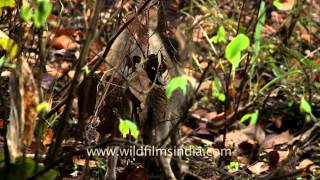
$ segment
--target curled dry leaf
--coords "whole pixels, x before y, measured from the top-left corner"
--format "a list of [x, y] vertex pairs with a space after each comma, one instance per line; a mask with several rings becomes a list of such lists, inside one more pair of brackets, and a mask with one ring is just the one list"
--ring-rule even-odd
[[270, 167], [275, 167], [279, 161], [280, 157], [279, 153], [278, 152], [274, 150], [275, 151], [270, 151], [268, 154], [268, 163]]
[[22, 155], [30, 144], [33, 138], [34, 129], [36, 124], [37, 116], [36, 106], [37, 106], [39, 102], [39, 98], [35, 81], [34, 81], [32, 73], [29, 66], [25, 60], [21, 60], [21, 64], [18, 64], [11, 78], [10, 84], [11, 100], [11, 108], [9, 120], [10, 120], [8, 127], [7, 135], [9, 152], [10, 152], [11, 160], [14, 162], [16, 158]]

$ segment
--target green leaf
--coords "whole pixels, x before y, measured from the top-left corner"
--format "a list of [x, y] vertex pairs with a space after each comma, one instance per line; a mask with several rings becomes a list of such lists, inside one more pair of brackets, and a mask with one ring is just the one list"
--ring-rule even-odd
[[216, 35], [211, 38], [210, 40], [215, 43], [219, 43], [226, 42], [225, 36], [226, 36], [225, 30], [223, 26], [220, 26]]
[[219, 101], [224, 102], [226, 100], [226, 96], [225, 95], [222, 91], [222, 85], [220, 79], [217, 77], [214, 78], [214, 83], [212, 83], [212, 96], [218, 99]]
[[0, 0], [0, 9], [4, 7], [15, 7], [15, 0]]
[[250, 43], [250, 42], [249, 38], [245, 35], [243, 34], [239, 34], [228, 44], [225, 51], [225, 55], [227, 59], [232, 65], [232, 69], [234, 70], [239, 66], [241, 57], [241, 52], [249, 47]]
[[240, 164], [237, 162], [232, 162], [234, 161], [230, 162], [230, 164], [228, 166], [228, 171], [230, 172], [234, 172], [239, 170], [240, 168]]
[[133, 122], [129, 120], [126, 120], [126, 123], [127, 125], [130, 130], [132, 136], [136, 139], [138, 138], [139, 132], [136, 124]]
[[257, 123], [258, 119], [259, 111], [257, 110], [256, 109], [255, 114], [254, 112], [251, 116], [250, 124], [256, 125], [255, 124]]
[[226, 98], [225, 94], [224, 93], [220, 93], [216, 96], [219, 101], [224, 102], [225, 102]]
[[85, 75], [88, 75], [90, 72], [90, 70], [88, 66], [86, 65], [84, 66], [83, 66], [82, 70], [84, 71]]
[[6, 60], [5, 56], [2, 56], [0, 59], [0, 67], [5, 66], [6, 62], [7, 64], [7, 58]]
[[123, 137], [124, 139], [129, 133], [129, 129], [128, 125], [127, 125], [125, 120], [120, 119], [119, 130]]
[[34, 17], [33, 15], [34, 25], [38, 28], [43, 27], [45, 24], [49, 15], [50, 15], [52, 9], [52, 5], [50, 1], [48, 0], [37, 0], [35, 12]]
[[50, 107], [48, 103], [44, 101], [45, 102], [42, 102], [36, 106], [36, 111], [39, 112], [48, 112], [50, 109]]
[[139, 135], [139, 131], [136, 124], [133, 122], [129, 120], [124, 119], [120, 119], [119, 130], [121, 133], [124, 139], [129, 133], [130, 131], [131, 133], [131, 135], [136, 139], [137, 139]]
[[20, 13], [21, 18], [25, 21], [27, 21], [33, 16], [32, 12], [30, 8], [30, 4], [28, 3], [23, 3], [22, 7], [21, 8], [21, 15]]
[[251, 118], [252, 114], [250, 113], [246, 114], [240, 119], [241, 124], [242, 123], [246, 121]]
[[295, 3], [296, 2], [292, 0], [290, 1], [281, 2], [280, 0], [274, 0], [273, 3], [274, 6], [279, 10], [285, 11], [290, 10], [292, 9]]
[[253, 113], [249, 113], [244, 115], [240, 120], [241, 124], [242, 123], [250, 119], [250, 124], [256, 124], [258, 120], [259, 111], [257, 110]]
[[187, 90], [189, 77], [187, 76], [177, 76], [179, 77], [174, 77], [167, 85], [165, 88], [165, 92], [167, 97], [170, 98], [172, 96], [173, 92], [179, 88], [181, 89], [184, 95], [186, 94]]
[[300, 111], [303, 113], [312, 114], [312, 109], [309, 103], [303, 98], [302, 99], [300, 105]]
[[11, 39], [7, 37], [2, 37], [4, 38], [0, 38], [0, 48], [4, 49], [9, 55], [10, 60], [11, 59], [14, 59], [16, 56], [18, 52], [18, 44], [15, 43], [14, 40]]
[[285, 72], [279, 67], [274, 63], [270, 64], [272, 65], [272, 70], [274, 74], [278, 77], [282, 76]]

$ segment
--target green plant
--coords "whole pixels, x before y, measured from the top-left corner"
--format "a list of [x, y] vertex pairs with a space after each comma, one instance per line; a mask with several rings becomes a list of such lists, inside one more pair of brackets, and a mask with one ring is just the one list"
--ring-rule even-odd
[[139, 134], [139, 132], [136, 124], [133, 122], [129, 120], [125, 119], [120, 119], [119, 130], [122, 135], [125, 138], [130, 132], [132, 136], [136, 139], [138, 138]]
[[52, 10], [52, 5], [50, 1], [51, 0], [37, 0], [36, 2], [36, 6], [34, 12], [32, 11], [31, 6], [29, 3], [24, 3], [21, 8], [21, 12], [20, 15], [23, 20], [27, 21], [31, 19], [32, 17], [35, 27], [40, 28], [44, 26], [46, 22], [48, 17], [50, 14]]
[[240, 168], [240, 163], [232, 161], [233, 162], [229, 162], [231, 163], [227, 166], [229, 172], [234, 172], [239, 170]]
[[226, 42], [226, 34], [225, 30], [223, 26], [220, 26], [216, 35], [211, 38], [210, 40], [215, 43], [221, 43]]
[[48, 112], [50, 109], [50, 107], [48, 103], [44, 101], [44, 102], [39, 103], [36, 108], [36, 111], [39, 112]]
[[172, 78], [165, 88], [165, 92], [167, 97], [170, 98], [175, 90], [179, 89], [178, 88], [182, 90], [183, 94], [185, 95], [187, 92], [189, 77], [184, 75], [182, 76], [180, 76]]
[[248, 120], [249, 118], [250, 120], [250, 124], [256, 124], [258, 120], [259, 112], [257, 109], [254, 113], [249, 113], [244, 115], [240, 120], [241, 124], [242, 123]]
[[232, 66], [232, 72], [234, 73], [236, 69], [239, 65], [241, 61], [241, 52], [247, 49], [250, 45], [250, 40], [247, 36], [243, 34], [239, 34], [228, 44], [225, 51], [225, 55], [227, 59]]
[[314, 120], [316, 119], [313, 114], [312, 112], [312, 108], [308, 101], [305, 100], [305, 98], [302, 98], [300, 104], [300, 112], [306, 115], [306, 120], [307, 122], [311, 120], [310, 119]]
[[223, 102], [226, 100], [226, 97], [222, 90], [222, 84], [219, 78], [217, 77], [214, 78], [214, 83], [212, 83], [212, 96], [216, 98], [220, 101]]

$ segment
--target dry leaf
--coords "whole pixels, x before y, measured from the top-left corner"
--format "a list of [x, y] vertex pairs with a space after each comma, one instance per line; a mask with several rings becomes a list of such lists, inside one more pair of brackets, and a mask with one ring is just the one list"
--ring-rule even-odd
[[43, 137], [44, 135], [43, 140], [43, 145], [46, 145], [44, 146], [49, 145], [52, 143], [53, 136], [53, 132], [52, 129], [48, 128], [44, 134]]
[[290, 142], [293, 138], [293, 136], [289, 134], [289, 131], [286, 131], [282, 133], [277, 135], [267, 135], [264, 142], [262, 143], [262, 147], [265, 149], [269, 148], [273, 148], [276, 145], [278, 145]]
[[11, 98], [10, 122], [8, 126], [7, 136], [8, 142], [8, 146], [12, 162], [14, 162], [16, 158], [24, 154], [27, 148], [30, 144], [33, 138], [34, 130], [36, 124], [37, 116], [36, 106], [37, 106], [39, 102], [39, 98], [35, 81], [34, 81], [32, 72], [27, 63], [23, 58], [21, 61], [21, 65], [18, 64], [16, 69], [13, 74], [11, 78], [10, 84]]
[[267, 163], [263, 162], [258, 162], [253, 165], [247, 168], [251, 171], [251, 172], [258, 175], [269, 170], [269, 165]]
[[299, 163], [299, 167], [300, 169], [304, 169], [313, 164], [315, 163], [309, 159], [305, 159]]
[[180, 130], [183, 136], [184, 135], [191, 133], [193, 131], [192, 128], [189, 127], [185, 125], [181, 125]]
[[[250, 138], [246, 135], [240, 131], [238, 130], [234, 130], [236, 131], [231, 131], [226, 134], [226, 138], [225, 143], [226, 148], [232, 148], [245, 141], [249, 140]], [[216, 140], [217, 141], [215, 142], [220, 141], [222, 142], [223, 138], [223, 134], [219, 136]]]
[[62, 36], [55, 37], [52, 42], [52, 44], [55, 48], [60, 49], [70, 50], [71, 49], [75, 49], [80, 46], [75, 42], [68, 36], [64, 35], [60, 35]]

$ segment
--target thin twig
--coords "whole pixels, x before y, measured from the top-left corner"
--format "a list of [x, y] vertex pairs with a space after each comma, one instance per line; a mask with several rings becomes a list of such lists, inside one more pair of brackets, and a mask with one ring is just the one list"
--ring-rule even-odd
[[56, 158], [58, 154], [61, 147], [62, 141], [64, 140], [65, 136], [65, 131], [67, 123], [72, 107], [73, 101], [76, 95], [77, 90], [80, 83], [80, 77], [81, 79], [83, 65], [84, 65], [88, 55], [89, 49], [91, 43], [94, 38], [95, 33], [95, 29], [97, 26], [98, 19], [100, 11], [104, 3], [104, 0], [100, 0], [96, 2], [96, 5], [93, 17], [91, 21], [90, 26], [87, 32], [87, 39], [81, 51], [79, 62], [76, 68], [75, 74], [70, 87], [68, 96], [66, 102], [66, 106], [64, 111], [61, 116], [60, 122], [58, 123], [58, 127], [59, 131], [56, 135], [56, 140], [50, 147], [48, 155], [46, 161], [46, 163], [50, 162]]

